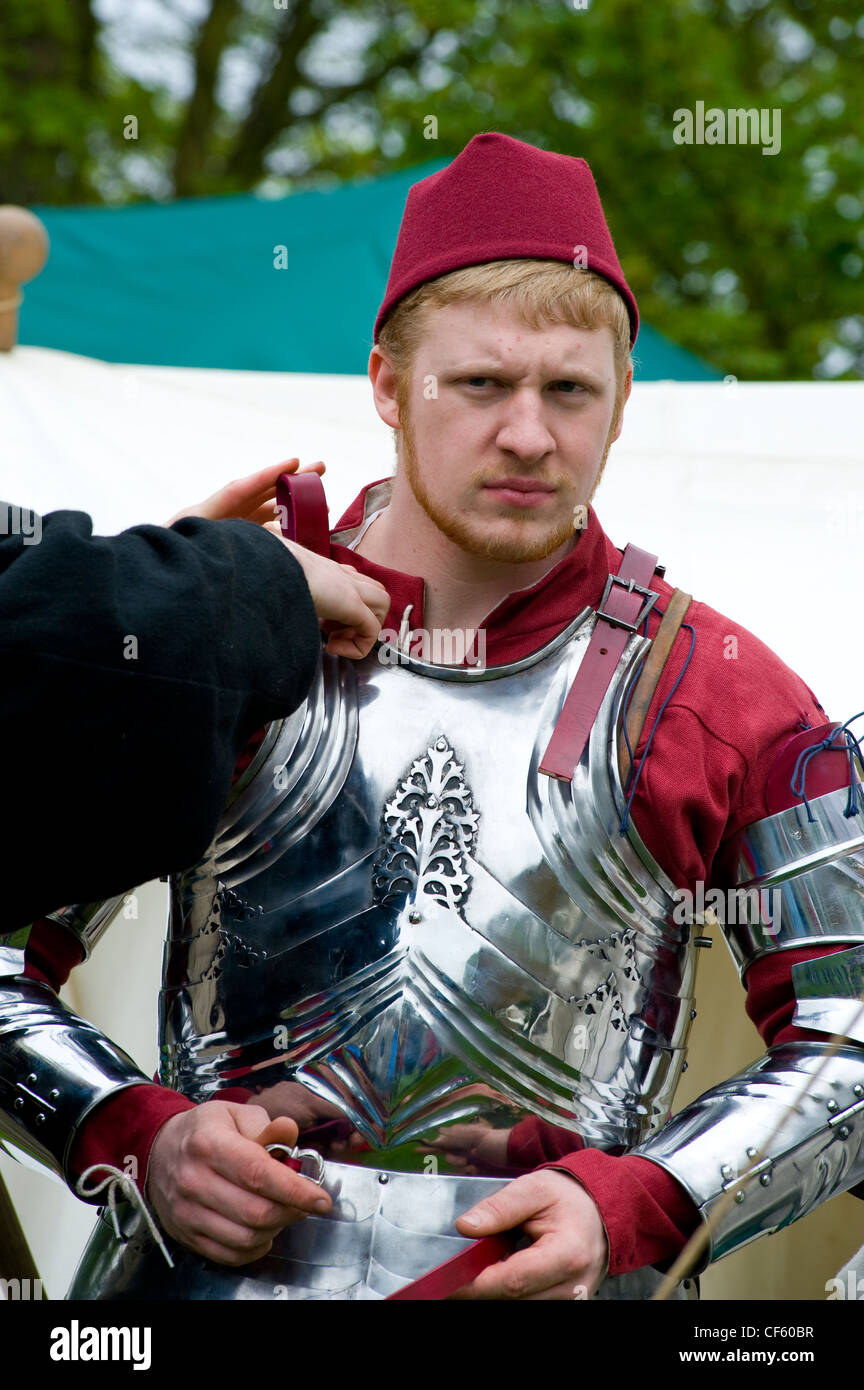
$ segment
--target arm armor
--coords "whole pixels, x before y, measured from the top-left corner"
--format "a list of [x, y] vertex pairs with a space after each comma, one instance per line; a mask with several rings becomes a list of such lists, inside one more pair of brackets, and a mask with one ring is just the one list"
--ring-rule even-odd
[[[754, 1172], [736, 1192], [734, 1205], [721, 1217], [697, 1273], [709, 1263], [808, 1214], [826, 1200], [864, 1180], [864, 1016], [857, 1004], [864, 978], [864, 810], [842, 789], [779, 813], [746, 828], [734, 838], [730, 874], [736, 892], [756, 893], [757, 909], [750, 922], [724, 921], [724, 934], [741, 972], [765, 953], [807, 946], [847, 945], [849, 949], [793, 967], [792, 972], [797, 1001], [793, 1024], [825, 1035], [825, 1041], [793, 1041], [776, 1046], [746, 1070], [706, 1092], [632, 1152], [657, 1163], [680, 1181], [706, 1219], [723, 1195], [760, 1158]], [[846, 1039], [835, 1055], [828, 1057], [830, 1036], [836, 1033]], [[782, 1115], [786, 1120], [774, 1140], [769, 1139]]]
[[[67, 1008], [47, 984], [23, 976], [24, 952], [0, 943], [0, 1141], [6, 1140], [71, 1183], [68, 1161], [82, 1124], [96, 1105], [117, 1091], [149, 1081], [128, 1056], [93, 1025]], [[71, 908], [53, 917], [74, 932], [88, 953], [94, 939], [104, 930], [123, 901], [123, 897], [85, 908]], [[69, 913], [72, 923], [62, 920]]]

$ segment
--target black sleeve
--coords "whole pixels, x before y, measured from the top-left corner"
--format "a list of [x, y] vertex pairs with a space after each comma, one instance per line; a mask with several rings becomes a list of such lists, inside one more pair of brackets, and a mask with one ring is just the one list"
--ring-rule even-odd
[[[302, 568], [275, 536], [250, 522], [185, 519], [168, 528], [145, 524], [112, 537], [92, 536], [92, 521], [82, 512], [58, 511], [41, 518], [41, 539], [0, 533], [0, 728], [2, 732], [2, 815], [0, 819], [0, 934], [69, 903], [98, 900], [197, 862], [209, 843], [228, 792], [237, 755], [261, 725], [295, 710], [309, 691], [321, 646], [320, 628]], [[0, 515], [14, 514], [0, 502]]]

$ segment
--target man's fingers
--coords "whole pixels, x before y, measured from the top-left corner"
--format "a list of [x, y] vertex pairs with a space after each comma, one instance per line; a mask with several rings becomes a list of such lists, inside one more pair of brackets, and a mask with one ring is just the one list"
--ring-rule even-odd
[[[221, 1134], [219, 1142], [213, 1143], [207, 1135], [198, 1137], [197, 1147], [194, 1140], [190, 1140], [190, 1153], [225, 1178], [236, 1187], [286, 1207], [296, 1208], [307, 1213], [317, 1210], [329, 1210], [330, 1200], [318, 1185], [286, 1166], [270, 1155], [255, 1142], [238, 1134]], [[323, 1208], [316, 1205], [323, 1202]]]
[[204, 1235], [238, 1250], [273, 1239], [285, 1226], [306, 1216], [295, 1209], [246, 1191], [211, 1170], [200, 1181], [189, 1182], [182, 1187], [173, 1214], [191, 1232]]
[[321, 475], [327, 468], [322, 460], [300, 467], [299, 458], [294, 457], [228, 483], [197, 505], [179, 512], [165, 524], [170, 526], [176, 521], [189, 516], [196, 516], [216, 520], [234, 517], [253, 519], [251, 514], [275, 498], [277, 481], [281, 473], [315, 472]]
[[295, 1120], [287, 1116], [278, 1116], [270, 1121], [264, 1130], [254, 1137], [261, 1146], [277, 1143], [295, 1147], [299, 1136], [299, 1128]]
[[475, 1238], [515, 1228], [536, 1215], [548, 1204], [549, 1197], [541, 1188], [522, 1179], [519, 1183], [512, 1183], [482, 1201], [458, 1218], [455, 1223], [461, 1234]]

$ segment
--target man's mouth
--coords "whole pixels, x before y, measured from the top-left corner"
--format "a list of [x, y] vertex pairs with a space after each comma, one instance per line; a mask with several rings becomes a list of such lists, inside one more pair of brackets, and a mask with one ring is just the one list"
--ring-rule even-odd
[[556, 490], [552, 485], [535, 479], [512, 477], [506, 477], [484, 485], [485, 490], [490, 491], [499, 500], [508, 504], [521, 507], [535, 507], [543, 504], [544, 500], [554, 495]]

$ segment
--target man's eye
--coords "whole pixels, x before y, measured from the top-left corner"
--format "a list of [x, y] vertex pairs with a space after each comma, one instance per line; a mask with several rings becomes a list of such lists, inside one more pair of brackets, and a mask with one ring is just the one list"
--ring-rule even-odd
[[584, 389], [580, 384], [572, 381], [564, 380], [553, 383], [556, 387], [567, 387], [572, 388], [572, 390], [563, 392], [565, 394], [576, 394]]
[[466, 384], [482, 387], [490, 383], [492, 379], [488, 377], [478, 376], [473, 376], [475, 377], [465, 378]]

